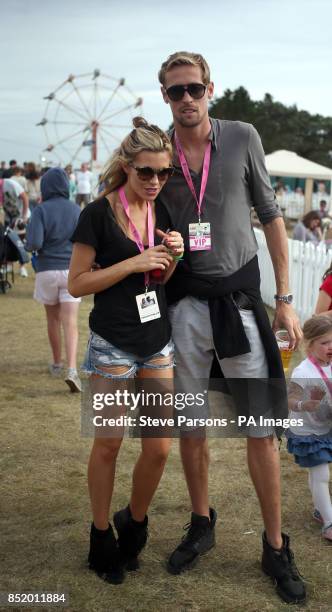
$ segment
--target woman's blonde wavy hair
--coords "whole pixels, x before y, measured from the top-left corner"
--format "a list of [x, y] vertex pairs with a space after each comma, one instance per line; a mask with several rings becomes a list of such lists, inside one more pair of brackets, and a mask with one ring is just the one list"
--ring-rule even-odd
[[158, 126], [150, 124], [142, 117], [134, 117], [133, 122], [134, 128], [123, 141], [118, 149], [114, 153], [104, 168], [100, 181], [105, 184], [105, 188], [99, 197], [103, 197], [116, 190], [126, 183], [127, 177], [122, 165], [133, 163], [137, 155], [144, 151], [159, 153], [160, 152], [168, 152], [171, 160], [172, 156], [172, 145], [166, 133], [161, 130]]

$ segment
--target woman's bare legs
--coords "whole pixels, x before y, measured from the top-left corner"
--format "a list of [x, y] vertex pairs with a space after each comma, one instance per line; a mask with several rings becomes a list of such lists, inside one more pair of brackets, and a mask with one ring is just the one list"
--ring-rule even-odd
[[52, 352], [54, 364], [61, 364], [61, 332], [60, 309], [60, 303], [55, 305], [44, 305], [46, 313], [47, 323], [48, 337]]
[[[152, 499], [161, 479], [168, 456], [171, 444], [171, 438], [150, 438], [143, 435], [141, 439], [142, 450], [134, 468], [132, 491], [130, 503], [130, 508], [133, 519], [140, 522], [144, 520], [146, 514]], [[145, 379], [162, 379], [166, 382], [163, 392], [173, 390], [173, 367], [162, 369], [140, 369], [138, 377], [142, 382]], [[171, 356], [163, 356], [155, 358], [154, 363], [160, 365], [167, 365], [171, 363]], [[168, 408], [162, 411], [164, 417], [172, 417], [172, 409]]]
[[[109, 515], [110, 507], [114, 485], [115, 472], [117, 456], [122, 443], [123, 433], [123, 428], [112, 428], [109, 437], [102, 437], [96, 436], [92, 448], [89, 460], [88, 469], [88, 484], [94, 524], [97, 529], [104, 530], [108, 528], [109, 524]], [[115, 382], [93, 374], [90, 378], [92, 393], [108, 393], [111, 389], [111, 385]], [[103, 368], [107, 372], [119, 375], [124, 374], [128, 371], [128, 366], [112, 366]], [[112, 408], [112, 417], [120, 416], [120, 414], [125, 414], [125, 409], [121, 407]], [[123, 386], [124, 382], [123, 380], [116, 381], [116, 385]], [[126, 385], [129, 379], [126, 379]]]
[[76, 369], [77, 363], [78, 330], [77, 320], [78, 316], [79, 304], [78, 302], [62, 302], [59, 309], [60, 319], [64, 332], [64, 339], [67, 361], [68, 368], [72, 369]]

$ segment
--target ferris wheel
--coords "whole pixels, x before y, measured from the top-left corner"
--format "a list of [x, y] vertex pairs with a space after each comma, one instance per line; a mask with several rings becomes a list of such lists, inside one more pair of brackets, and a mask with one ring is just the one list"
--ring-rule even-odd
[[117, 78], [101, 73], [99, 69], [95, 69], [92, 73], [77, 75], [70, 74], [67, 79], [52, 92], [44, 98], [47, 102], [44, 116], [37, 126], [43, 127], [47, 145], [44, 150], [55, 155], [61, 163], [77, 163], [85, 161], [90, 158], [92, 162], [102, 165], [117, 146], [131, 127], [131, 118], [137, 114], [142, 114], [142, 109], [137, 111], [137, 107], [142, 107], [143, 99], [136, 96], [126, 84], [124, 78]]

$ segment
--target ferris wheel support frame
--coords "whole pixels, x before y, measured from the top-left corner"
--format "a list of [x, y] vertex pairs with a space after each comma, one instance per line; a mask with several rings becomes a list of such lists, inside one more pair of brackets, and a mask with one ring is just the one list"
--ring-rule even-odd
[[[72, 74], [52, 92], [43, 99], [48, 100], [44, 117], [37, 125], [43, 127], [48, 145], [44, 151], [53, 151], [60, 161], [62, 153], [57, 151], [59, 144], [62, 151], [66, 151], [69, 156], [71, 163], [78, 158], [82, 147], [90, 147], [91, 164], [97, 164], [99, 144], [109, 153], [113, 145], [108, 145], [109, 138], [120, 142], [113, 128], [122, 128], [130, 126], [113, 124], [113, 119], [122, 113], [127, 112], [142, 105], [143, 101], [141, 97], [137, 97], [125, 83], [125, 78], [118, 79], [109, 75], [102, 74], [98, 68], [91, 73], [76, 75]], [[75, 84], [75, 80], [91, 76], [94, 82], [92, 94], [86, 102], [81, 90], [88, 88], [89, 84]], [[59, 125], [83, 125], [80, 129], [63, 137], [58, 131]], [[63, 121], [57, 117], [61, 108], [76, 116], [82, 120]], [[74, 153], [70, 149], [73, 139], [81, 133], [85, 134], [83, 141], [79, 146], [75, 145]], [[122, 100], [124, 105], [120, 110], [116, 108], [111, 112], [110, 105], [115, 98]], [[53, 145], [46, 124], [53, 124], [56, 138]], [[55, 115], [51, 119], [47, 116], [51, 113], [49, 109], [53, 101], [57, 104]], [[108, 90], [111, 92], [109, 99], [104, 104], [101, 92]], [[71, 93], [65, 90], [65, 94], [61, 96], [61, 89], [68, 85], [72, 87]], [[71, 98], [73, 91], [80, 103], [78, 108]], [[104, 84], [105, 78], [112, 82], [110, 86]], [[97, 80], [101, 76], [102, 84]], [[102, 108], [98, 108], [98, 99]], [[127, 97], [132, 98], [132, 103]]]

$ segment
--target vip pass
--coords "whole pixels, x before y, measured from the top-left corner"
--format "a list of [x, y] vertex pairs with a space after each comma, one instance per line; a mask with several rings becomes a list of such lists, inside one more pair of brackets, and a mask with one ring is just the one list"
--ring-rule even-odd
[[[145, 289], [145, 293], [136, 296], [136, 301], [141, 323], [144, 323], [161, 317], [157, 296], [155, 291], [148, 291], [149, 281], [149, 273], [145, 271], [144, 275]], [[118, 192], [119, 193], [119, 197], [132, 230], [135, 241], [140, 253], [144, 253], [144, 245], [142, 239], [136, 227], [130, 217], [130, 207], [123, 188], [120, 188]], [[147, 202], [147, 223], [149, 248], [154, 247], [154, 236], [152, 210], [150, 202]]]
[[189, 245], [190, 251], [200, 251], [211, 250], [211, 230], [210, 223], [207, 222], [201, 223], [202, 206], [207, 184], [210, 166], [211, 150], [211, 142], [207, 143], [204, 156], [200, 193], [199, 198], [197, 197], [187, 161], [177, 134], [175, 134], [175, 142], [179, 159], [184, 177], [196, 203], [198, 218], [198, 223], [189, 223]]
[[206, 222], [202, 223], [193, 223], [189, 224], [189, 241], [190, 251], [211, 250], [211, 234], [210, 223]]

